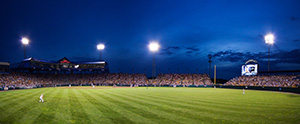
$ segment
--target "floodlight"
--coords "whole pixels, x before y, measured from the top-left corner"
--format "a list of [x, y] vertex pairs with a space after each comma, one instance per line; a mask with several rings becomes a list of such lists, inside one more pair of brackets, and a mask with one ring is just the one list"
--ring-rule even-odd
[[98, 44], [97, 47], [98, 50], [103, 50], [105, 48], [104, 44]]
[[21, 40], [24, 45], [28, 45], [29, 43], [29, 39], [24, 37], [24, 38], [21, 39]]
[[157, 42], [151, 42], [148, 47], [149, 47], [150, 51], [153, 51], [154, 52], [158, 50], [160, 46]]
[[265, 36], [265, 43], [270, 44], [268, 45], [272, 45], [274, 42], [274, 35], [273, 34], [269, 34]]

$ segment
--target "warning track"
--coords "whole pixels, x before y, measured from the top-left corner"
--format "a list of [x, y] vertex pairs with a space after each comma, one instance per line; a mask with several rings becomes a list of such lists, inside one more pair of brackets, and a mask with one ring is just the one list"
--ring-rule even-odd
[[74, 86], [70, 87], [66, 86], [67, 87], [57, 87], [55, 88], [69, 89], [107, 89], [122, 88], [131, 88], [129, 87], [122, 87], [118, 86], [114, 87], [104, 86], [95, 86], [94, 88], [91, 86]]

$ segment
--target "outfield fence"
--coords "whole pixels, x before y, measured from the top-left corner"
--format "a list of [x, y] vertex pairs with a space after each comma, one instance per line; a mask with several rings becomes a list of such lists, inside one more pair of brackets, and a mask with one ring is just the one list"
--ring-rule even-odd
[[[271, 91], [288, 92], [296, 93], [300, 94], [300, 88], [282, 87], [273, 87], [255, 86], [228, 86], [216, 85], [215, 84], [216, 88], [221, 88], [238, 89], [245, 89], [258, 90]], [[176, 87], [180, 87], [195, 88], [212, 88], [215, 86], [209, 85], [192, 85], [186, 86], [180, 85], [176, 85]], [[39, 86], [35, 87], [29, 87], [31, 88], [25, 87], [9, 87], [7, 90], [11, 90], [26, 89], [40, 88], [45, 87], [55, 87], [53, 86]], [[148, 85], [148, 87], [174, 87], [174, 85]], [[91, 86], [91, 84], [73, 85], [72, 83], [72, 86]], [[61, 87], [68, 86], [70, 85], [56, 85], [56, 87]], [[115, 86], [130, 87], [130, 85], [129, 85], [117, 85]], [[137, 87], [147, 87], [147, 85], [140, 85]], [[3, 87], [1, 88], [0, 89], [1, 91], [5, 90]]]
[[238, 89], [245, 89], [258, 90], [273, 91], [286, 92], [299, 93], [300, 95], [300, 88], [283, 87], [273, 87], [257, 86], [228, 86], [216, 85], [217, 88], [223, 88]]

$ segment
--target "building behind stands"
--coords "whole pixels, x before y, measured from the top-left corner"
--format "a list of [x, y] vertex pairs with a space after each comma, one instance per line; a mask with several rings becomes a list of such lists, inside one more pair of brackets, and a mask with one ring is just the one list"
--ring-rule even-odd
[[9, 62], [0, 62], [0, 73], [9, 73], [10, 69], [9, 70], [10, 64]]
[[25, 59], [20, 63], [15, 64], [11, 65], [11, 71], [14, 72], [18, 72], [37, 73], [43, 73], [62, 74], [78, 74], [82, 73], [84, 74], [103, 73], [109, 73], [109, 67], [107, 62], [105, 61], [81, 62], [77, 61], [70, 61], [65, 57], [57, 61], [51, 61], [34, 58], [27, 58]]

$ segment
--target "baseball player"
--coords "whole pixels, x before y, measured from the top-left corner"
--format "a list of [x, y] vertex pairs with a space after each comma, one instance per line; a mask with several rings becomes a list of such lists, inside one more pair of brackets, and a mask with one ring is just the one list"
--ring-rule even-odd
[[43, 98], [43, 94], [42, 94], [39, 99], [41, 99], [38, 101], [43, 103], [44, 102]]

